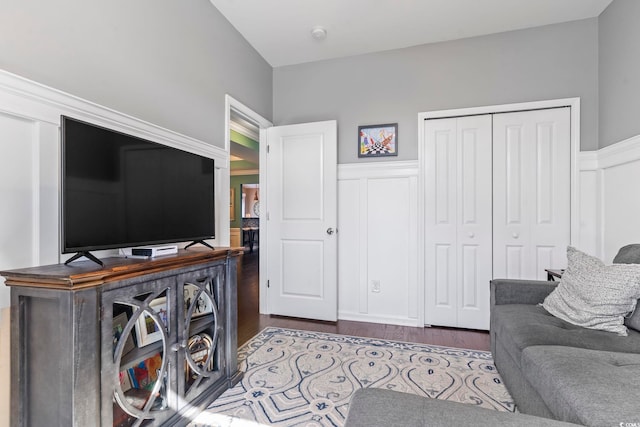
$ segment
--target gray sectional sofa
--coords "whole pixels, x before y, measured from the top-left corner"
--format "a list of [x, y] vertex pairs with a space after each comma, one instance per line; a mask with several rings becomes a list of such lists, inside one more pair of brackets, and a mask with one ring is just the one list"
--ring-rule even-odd
[[576, 426], [576, 425], [528, 415], [503, 412], [477, 407], [473, 405], [428, 398], [406, 393], [384, 389], [364, 388], [355, 392], [349, 405], [349, 411], [344, 427], [434, 427], [471, 426], [548, 427]]
[[[367, 389], [357, 390], [351, 402], [345, 427], [394, 426], [426, 426], [441, 427], [455, 425], [550, 426], [571, 425], [564, 422], [590, 426], [640, 427], [640, 299], [632, 316], [625, 320], [628, 336], [577, 326], [553, 316], [540, 305], [555, 288], [559, 282], [501, 279], [491, 281], [491, 348], [495, 364], [518, 409], [518, 414], [497, 412], [459, 403], [436, 400], [387, 390]], [[640, 264], [640, 244], [624, 246], [613, 261], [619, 264]]]
[[583, 328], [554, 317], [539, 305], [556, 286], [557, 282], [510, 280], [503, 279], [491, 281], [491, 348], [495, 363], [520, 412], [585, 425], [601, 426], [640, 425], [640, 331], [628, 329], [628, 336], [620, 336], [613, 333]]
[[[491, 347], [495, 364], [515, 402], [520, 414], [502, 413], [459, 403], [436, 400], [387, 390], [369, 389], [357, 390], [351, 402], [345, 427], [396, 426], [426, 426], [441, 427], [454, 425], [551, 426], [571, 425], [563, 422], [592, 426], [640, 426], [640, 332], [630, 328], [626, 337], [607, 332], [588, 329], [573, 325], [551, 315], [539, 305], [559, 282], [511, 280], [503, 279], [491, 281]], [[640, 304], [634, 315], [640, 317]]]

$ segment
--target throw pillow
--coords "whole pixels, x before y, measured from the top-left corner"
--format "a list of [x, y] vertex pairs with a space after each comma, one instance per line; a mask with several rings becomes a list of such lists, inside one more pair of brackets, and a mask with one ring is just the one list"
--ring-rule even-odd
[[557, 287], [544, 301], [542, 305], [551, 314], [570, 323], [587, 328], [612, 332], [625, 336], [629, 333], [624, 325], [624, 317], [635, 309], [637, 301], [640, 296], [640, 264], [621, 264], [605, 265], [597, 258], [584, 253], [572, 247], [567, 247], [568, 265]]

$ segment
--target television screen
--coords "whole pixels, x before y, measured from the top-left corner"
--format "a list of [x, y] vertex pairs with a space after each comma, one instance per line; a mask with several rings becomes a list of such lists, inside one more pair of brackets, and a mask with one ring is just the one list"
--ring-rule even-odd
[[214, 161], [208, 158], [87, 123], [62, 115], [62, 221], [63, 253], [209, 239], [215, 236], [214, 209]]

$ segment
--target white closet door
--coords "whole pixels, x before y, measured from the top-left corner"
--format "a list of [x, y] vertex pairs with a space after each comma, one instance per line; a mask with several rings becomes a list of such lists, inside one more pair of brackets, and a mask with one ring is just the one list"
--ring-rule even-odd
[[493, 270], [495, 278], [546, 279], [545, 268], [563, 268], [566, 264], [566, 247], [570, 241], [570, 108], [550, 109], [512, 113], [495, 114], [493, 134], [494, 188], [493, 192], [494, 208], [494, 260]]
[[456, 180], [457, 158], [457, 136], [456, 119], [425, 120], [425, 157], [426, 161], [425, 176], [425, 314], [425, 323], [431, 325], [457, 326], [457, 317], [456, 257], [457, 221], [457, 185]]
[[489, 314], [490, 292], [489, 282], [492, 277], [492, 143], [491, 126], [492, 120], [490, 115], [465, 117], [457, 119], [458, 125], [458, 187], [457, 222], [458, 272], [457, 282], [458, 290], [458, 327], [474, 329], [489, 329]]
[[431, 120], [425, 121], [425, 200], [425, 228], [426, 234], [425, 257], [425, 324], [482, 329], [489, 329], [489, 290], [488, 283], [491, 278], [491, 115]]

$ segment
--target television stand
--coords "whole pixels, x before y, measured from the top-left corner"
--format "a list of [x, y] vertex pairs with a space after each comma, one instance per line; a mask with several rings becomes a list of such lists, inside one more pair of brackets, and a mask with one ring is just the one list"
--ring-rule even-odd
[[82, 257], [85, 257], [90, 260], [102, 266], [104, 265], [102, 261], [101, 261], [96, 257], [88, 251], [81, 251], [79, 252], [78, 252], [64, 263], [66, 265]]
[[183, 248], [185, 249], [185, 250], [192, 246], [196, 244], [201, 244], [206, 247], [211, 248], [209, 249], [215, 250], [213, 246], [210, 245], [203, 240], [195, 240]]
[[[147, 427], [185, 426], [217, 397], [240, 381], [242, 374], [238, 369], [237, 322], [237, 264], [241, 251], [224, 248], [215, 250], [191, 250], [152, 259], [133, 259], [114, 256], [103, 259], [105, 268], [83, 260], [73, 269], [59, 264], [0, 272], [11, 289], [11, 405], [11, 426], [90, 427], [141, 426]], [[153, 334], [146, 327], [150, 322], [155, 325]], [[156, 368], [153, 380], [150, 365]]]

